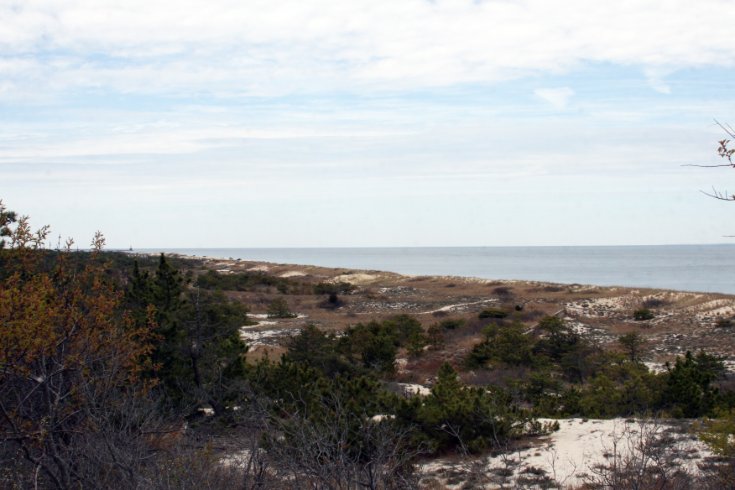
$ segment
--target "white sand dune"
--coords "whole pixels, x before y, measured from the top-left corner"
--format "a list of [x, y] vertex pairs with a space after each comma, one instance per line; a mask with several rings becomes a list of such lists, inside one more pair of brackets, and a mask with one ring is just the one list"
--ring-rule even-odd
[[[486, 473], [494, 483], [488, 483], [485, 488], [513, 488], [518, 477], [530, 474], [543, 474], [556, 481], [564, 488], [571, 488], [582, 485], [587, 478], [594, 477], [597, 467], [607, 464], [617, 457], [619, 462], [635, 454], [637, 449], [652, 441], [665, 441], [667, 451], [671, 451], [679, 465], [691, 471], [697, 471], [697, 463], [711, 454], [705, 445], [690, 434], [678, 430], [674, 425], [663, 422], [655, 423], [620, 418], [606, 420], [574, 418], [559, 420], [559, 430], [541, 438], [527, 447], [498, 456], [478, 460]], [[456, 462], [437, 460], [423, 466], [422, 471], [425, 475], [432, 475], [445, 483], [447, 488], [460, 488], [447, 483], [446, 476], [462, 471], [462, 467], [469, 467], [468, 461]], [[545, 418], [542, 422], [551, 422]]]

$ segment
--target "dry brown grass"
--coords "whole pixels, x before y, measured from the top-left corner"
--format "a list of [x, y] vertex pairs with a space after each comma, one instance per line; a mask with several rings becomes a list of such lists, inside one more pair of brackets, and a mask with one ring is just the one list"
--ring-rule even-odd
[[[488, 305], [469, 303], [494, 300], [491, 306], [509, 310], [511, 316], [531, 328], [544, 315], [560, 314], [595, 331], [599, 342], [612, 346], [619, 335], [631, 332], [639, 332], [647, 342], [644, 360], [662, 362], [686, 350], [704, 349], [710, 352], [735, 358], [735, 340], [727, 329], [717, 328], [716, 321], [723, 302], [733, 302], [735, 297], [721, 294], [688, 293], [649, 289], [591, 287], [582, 285], [553, 284], [529, 281], [495, 281], [458, 277], [404, 276], [388, 272], [333, 269], [323, 267], [222, 260], [204, 261], [204, 268], [216, 269], [227, 268], [234, 272], [258, 269], [274, 275], [289, 274], [307, 290], [311, 284], [348, 277], [360, 279], [355, 292], [344, 296], [345, 305], [334, 309], [320, 308], [323, 297], [309, 294], [283, 295], [274, 289], [254, 292], [229, 292], [229, 296], [250, 306], [253, 313], [263, 313], [274, 297], [284, 296], [295, 312], [306, 316], [283, 327], [296, 328], [310, 322], [328, 331], [340, 331], [349, 325], [374, 320], [383, 320], [400, 313], [415, 314], [425, 327], [445, 319], [466, 319], [464, 327], [446, 332], [444, 348], [426, 354], [422, 359], [411, 363], [410, 370], [417, 370], [419, 379], [428, 376], [446, 359], [459, 364], [463, 356], [481, 336], [481, 330], [490, 322], [477, 319], [477, 314]], [[631, 311], [642, 304], [654, 305], [657, 318], [643, 325], [632, 320]], [[574, 303], [602, 304], [603, 315], [594, 314], [582, 315], [568, 308]], [[253, 349], [248, 355], [248, 360], [257, 360], [266, 354], [274, 359], [284, 351], [275, 346]], [[620, 301], [622, 307], [615, 308], [604, 306], [610, 302]], [[452, 305], [466, 305], [447, 311], [434, 311]], [[515, 305], [522, 305], [522, 311], [515, 311]]]

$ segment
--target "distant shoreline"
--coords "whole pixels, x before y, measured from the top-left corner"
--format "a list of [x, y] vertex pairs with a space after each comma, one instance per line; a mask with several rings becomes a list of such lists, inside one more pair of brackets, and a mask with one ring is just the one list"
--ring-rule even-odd
[[[702, 349], [726, 357], [728, 369], [735, 369], [730, 328], [721, 327], [720, 321], [735, 321], [735, 294], [670, 290], [666, 288], [647, 288], [529, 280], [506, 280], [444, 275], [408, 275], [372, 269], [342, 268], [236, 259], [171, 254], [182, 261], [192, 260], [189, 269], [196, 269], [198, 274], [213, 272], [219, 275], [263, 273], [270, 277], [260, 287], [228, 290], [251, 307], [250, 315], [259, 322], [247, 330], [248, 339], [253, 342], [252, 360], [279, 352], [278, 339], [288, 331], [301, 328], [306, 323], [317, 325], [326, 331], [337, 332], [363, 320], [385, 320], [400, 314], [409, 314], [428, 325], [444, 318], [457, 318], [476, 323], [479, 312], [488, 307], [501, 308], [530, 322], [545, 315], [561, 316], [602, 344], [616, 342], [618, 336], [632, 331], [639, 332], [661, 347], [645, 359], [650, 369], [660, 369], [663, 364], [688, 350], [695, 351]], [[341, 295], [343, 302], [338, 308], [324, 308], [325, 296], [314, 293], [314, 286], [323, 283], [349, 283], [355, 288]], [[286, 299], [298, 317], [279, 320], [268, 319], [266, 298], [274, 295]], [[655, 316], [645, 321], [634, 319], [634, 311], [648, 307]], [[273, 285], [282, 280], [283, 292]], [[228, 284], [235, 284], [239, 278], [232, 277]], [[137, 252], [147, 256], [158, 252]]]
[[588, 284], [603, 287], [646, 288], [695, 292], [735, 294], [735, 249], [735, 245], [664, 245], [660, 246], [502, 247], [361, 248], [305, 248], [273, 249], [251, 248], [232, 249], [227, 248], [191, 249], [178, 248], [133, 250], [134, 253], [168, 253], [197, 258], [241, 260], [267, 263], [395, 272], [403, 275], [469, 277], [492, 280], [530, 281], [561, 284]]

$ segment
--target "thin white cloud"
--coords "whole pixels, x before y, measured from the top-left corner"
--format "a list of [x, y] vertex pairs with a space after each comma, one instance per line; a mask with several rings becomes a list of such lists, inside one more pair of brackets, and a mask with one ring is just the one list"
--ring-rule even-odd
[[340, 139], [352, 141], [356, 139], [394, 136], [409, 133], [375, 129], [356, 130], [335, 128], [318, 129], [314, 128], [302, 128], [254, 129], [218, 126], [189, 129], [158, 129], [148, 126], [137, 128], [119, 128], [115, 131], [91, 138], [69, 136], [63, 141], [45, 141], [44, 137], [26, 138], [17, 135], [7, 139], [7, 143], [0, 149], [0, 164], [11, 162], [34, 162], [45, 163], [46, 159], [60, 159], [74, 157], [90, 157], [112, 155], [173, 155], [190, 154], [225, 146], [240, 145], [249, 140], [299, 140]]
[[560, 88], [544, 88], [535, 90], [534, 94], [548, 103], [554, 108], [558, 110], [564, 110], [567, 106], [570, 98], [574, 95], [574, 91], [568, 87], [562, 87]]
[[672, 93], [671, 87], [666, 83], [665, 78], [670, 72], [672, 70], [663, 69], [659, 67], [648, 67], [643, 71], [647, 82], [652, 89], [657, 92], [668, 95]]

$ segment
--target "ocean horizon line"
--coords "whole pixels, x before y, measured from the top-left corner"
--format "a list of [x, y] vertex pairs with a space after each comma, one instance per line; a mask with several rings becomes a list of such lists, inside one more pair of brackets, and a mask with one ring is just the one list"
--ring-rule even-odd
[[152, 246], [120, 248], [108, 248], [112, 251], [139, 250], [143, 251], [168, 250], [267, 250], [291, 250], [328, 249], [332, 250], [347, 249], [446, 249], [450, 248], [467, 249], [498, 248], [636, 248], [659, 247], [735, 247], [735, 243], [723, 243], [688, 243], [654, 244], [589, 245], [390, 245], [384, 246], [380, 245], [360, 246], [228, 246], [224, 247], [216, 246], [198, 246], [194, 247], [180, 246]]

